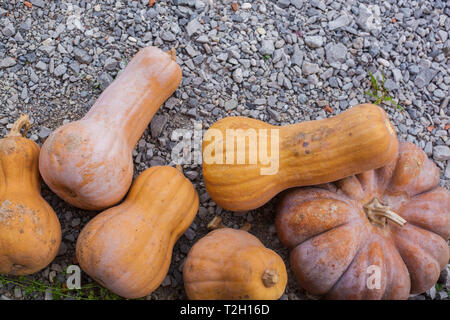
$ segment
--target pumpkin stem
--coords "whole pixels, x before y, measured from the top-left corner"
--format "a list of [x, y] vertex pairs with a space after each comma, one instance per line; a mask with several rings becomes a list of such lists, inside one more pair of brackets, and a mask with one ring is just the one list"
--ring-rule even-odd
[[[19, 118], [19, 119], [15, 121], [7, 137], [11, 137], [24, 136], [26, 135], [31, 126], [30, 119], [29, 121], [29, 116], [25, 114], [22, 114]], [[23, 132], [21, 133], [22, 128], [23, 128]]]
[[171, 50], [166, 51], [166, 53], [170, 55], [172, 60], [176, 62], [176, 53], [175, 48], [172, 47]]
[[177, 164], [175, 167], [179, 172], [183, 173], [183, 170], [181, 165]]
[[227, 227], [223, 224], [222, 219], [220, 216], [216, 216], [208, 223], [207, 227], [209, 230], [213, 230], [221, 228], [225, 228]]
[[267, 269], [269, 270], [265, 270], [262, 276], [262, 281], [265, 287], [269, 288], [274, 286], [274, 285], [278, 283], [279, 279], [279, 275], [277, 271], [278, 270], [271, 269]]
[[402, 227], [407, 221], [399, 215], [390, 209], [390, 207], [384, 205], [380, 202], [378, 198], [374, 198], [374, 199], [365, 205], [364, 206], [365, 212], [370, 222], [378, 224], [382, 226], [386, 224], [388, 219]]
[[251, 224], [247, 222], [248, 223], [246, 223], [239, 229], [244, 231], [248, 231], [250, 230], [252, 226]]

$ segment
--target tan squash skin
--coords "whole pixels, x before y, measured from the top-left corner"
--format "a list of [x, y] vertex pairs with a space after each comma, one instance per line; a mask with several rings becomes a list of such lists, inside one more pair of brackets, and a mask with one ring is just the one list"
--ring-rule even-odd
[[[396, 134], [385, 112], [379, 107], [369, 104], [355, 106], [336, 116], [326, 119], [306, 122], [280, 127], [272, 126], [261, 121], [243, 117], [229, 117], [216, 122], [205, 134], [203, 145], [203, 174], [207, 191], [213, 200], [224, 209], [235, 211], [245, 211], [254, 209], [263, 205], [281, 191], [291, 187], [299, 186], [312, 185], [334, 181], [351, 175], [383, 166], [393, 159], [397, 153], [398, 145]], [[223, 144], [223, 153], [227, 152], [225, 141], [215, 142], [213, 138], [207, 141], [209, 131], [213, 129], [219, 129], [225, 138], [225, 129], [241, 129], [245, 130], [250, 129], [279, 129], [279, 166], [278, 173], [274, 175], [262, 175], [260, 170], [263, 166], [258, 159], [258, 164], [222, 164], [208, 164], [205, 160], [210, 151], [214, 149], [215, 143]], [[248, 155], [248, 143], [246, 143], [246, 155]], [[271, 145], [268, 143], [269, 155]]]
[[[287, 191], [277, 209], [276, 225], [279, 238], [288, 247], [292, 249], [290, 259], [292, 269], [301, 286], [312, 293], [328, 299], [407, 299], [410, 293], [422, 293], [435, 284], [441, 271], [449, 261], [449, 249], [447, 242], [450, 236], [450, 193], [439, 185], [439, 170], [420, 148], [408, 142], [400, 142], [398, 158], [384, 167], [315, 188], [300, 188]], [[369, 219], [368, 213], [375, 212], [363, 208], [376, 197], [385, 205], [407, 222], [402, 227], [389, 218], [381, 224]], [[367, 268], [372, 265], [378, 266], [380, 273], [380, 286], [377, 288], [369, 277], [374, 275], [374, 271]], [[368, 279], [371, 284], [371, 290], [367, 285]]]
[[40, 172], [47, 185], [60, 197], [74, 206], [88, 210], [102, 210], [115, 204], [123, 198], [131, 185], [133, 173], [132, 151], [153, 116], [163, 103], [175, 91], [181, 80], [181, 69], [174, 60], [174, 54], [164, 52], [154, 47], [145, 47], [136, 54], [122, 73], [100, 96], [94, 105], [82, 119], [63, 126], [54, 131], [44, 143], [40, 156]]
[[186, 294], [190, 300], [273, 300], [280, 298], [284, 292], [287, 282], [287, 274], [283, 260], [273, 251], [266, 248], [256, 237], [245, 231], [226, 228], [222, 228], [213, 231], [200, 240], [191, 248], [184, 266], [183, 275]]
[[174, 168], [165, 166], [156, 166], [146, 170], [138, 176], [124, 202], [101, 213], [89, 222], [81, 232], [76, 245], [76, 253], [81, 269], [98, 282], [113, 292], [125, 298], [138, 298], [148, 295], [159, 286], [167, 274], [171, 262], [173, 246], [178, 239], [187, 229], [193, 221], [198, 209], [199, 201], [197, 192], [192, 184], [181, 172]]
[[59, 249], [61, 238], [61, 229], [59, 221], [54, 211], [40, 195], [41, 184], [38, 167], [39, 146], [34, 142], [24, 137], [20, 133], [22, 126], [26, 128], [29, 124], [28, 116], [22, 116], [15, 124], [7, 137], [0, 140], [0, 273], [12, 275], [26, 275], [35, 273], [44, 268], [54, 259]]

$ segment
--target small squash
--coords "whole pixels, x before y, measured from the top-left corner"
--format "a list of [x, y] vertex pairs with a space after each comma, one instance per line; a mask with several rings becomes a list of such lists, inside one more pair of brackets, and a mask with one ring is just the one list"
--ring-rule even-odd
[[[0, 273], [12, 275], [26, 275], [35, 273], [47, 266], [56, 257], [61, 241], [61, 228], [58, 218], [53, 210], [40, 194], [41, 184], [38, 168], [39, 146], [34, 142], [24, 137], [30, 125], [28, 115], [22, 115], [14, 124], [8, 136], [0, 140]], [[23, 137], [20, 131], [24, 128]]]
[[175, 91], [181, 80], [181, 69], [175, 61], [174, 51], [168, 54], [154, 47], [146, 47], [139, 51], [120, 75], [100, 96], [94, 105], [82, 119], [65, 125], [54, 131], [44, 143], [40, 157], [40, 172], [47, 185], [60, 197], [74, 206], [88, 210], [102, 210], [115, 204], [123, 198], [131, 185], [133, 173], [132, 151], [153, 116], [167, 98]]
[[188, 298], [192, 300], [274, 300], [280, 298], [284, 292], [287, 282], [287, 275], [284, 263], [280, 256], [273, 251], [265, 247], [256, 237], [245, 231], [228, 228], [221, 228], [211, 232], [201, 239], [191, 248], [184, 266], [183, 275], [185, 288]]
[[191, 182], [178, 170], [172, 167], [164, 166], [156, 166], [146, 170], [138, 176], [125, 200], [119, 205], [106, 210], [95, 217], [83, 228], [78, 239], [76, 247], [76, 255], [82, 270], [102, 285], [118, 295], [127, 298], [138, 298], [148, 295], [159, 286], [167, 274], [172, 256], [173, 246], [178, 239], [187, 229], [191, 225], [198, 210], [199, 200], [197, 192]]
[[438, 279], [440, 272], [449, 261], [449, 249], [447, 242], [450, 236], [450, 193], [439, 185], [439, 170], [420, 148], [409, 142], [401, 142], [397, 158], [381, 168], [346, 178], [342, 180], [313, 188], [299, 188], [288, 191], [279, 204], [276, 225], [278, 235], [283, 244], [292, 249], [290, 259], [292, 269], [301, 286], [308, 291], [328, 299], [407, 299], [410, 293], [421, 293], [433, 286]]
[[225, 209], [235, 211], [246, 211], [260, 207], [281, 191], [291, 187], [320, 184], [337, 180], [355, 174], [383, 166], [393, 159], [397, 153], [398, 143], [395, 132], [385, 112], [377, 106], [368, 104], [353, 107], [331, 118], [278, 127], [267, 124], [261, 121], [242, 117], [229, 117], [216, 122], [205, 134], [203, 144], [203, 174], [207, 192], [216, 203]]

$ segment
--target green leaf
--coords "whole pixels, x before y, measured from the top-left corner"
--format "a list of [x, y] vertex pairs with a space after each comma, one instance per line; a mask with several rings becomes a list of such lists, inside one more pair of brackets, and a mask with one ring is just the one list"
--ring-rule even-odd
[[370, 76], [370, 79], [373, 91], [374, 92], [379, 91], [380, 89], [378, 85], [377, 81], [373, 74], [369, 71], [368, 72]]

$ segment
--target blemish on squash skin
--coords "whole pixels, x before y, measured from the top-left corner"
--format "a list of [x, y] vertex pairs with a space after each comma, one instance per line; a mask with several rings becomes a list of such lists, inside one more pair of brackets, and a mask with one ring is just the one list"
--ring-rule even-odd
[[[0, 223], [5, 224], [3, 225], [9, 226], [11, 221], [18, 218], [19, 223], [23, 223], [26, 215], [30, 216], [32, 220], [35, 224], [39, 223], [39, 219], [33, 210], [22, 205], [18, 204], [19, 205], [14, 205], [10, 200], [6, 199], [2, 203], [0, 207]], [[42, 234], [42, 230], [38, 228], [37, 232], [41, 235]]]
[[0, 145], [0, 152], [4, 154], [4, 155], [8, 155], [15, 152], [18, 146], [15, 140], [13, 139], [4, 139]]
[[69, 133], [66, 138], [65, 143], [64, 143], [67, 149], [71, 152], [77, 149], [81, 143], [81, 138], [80, 136], [73, 133]]

